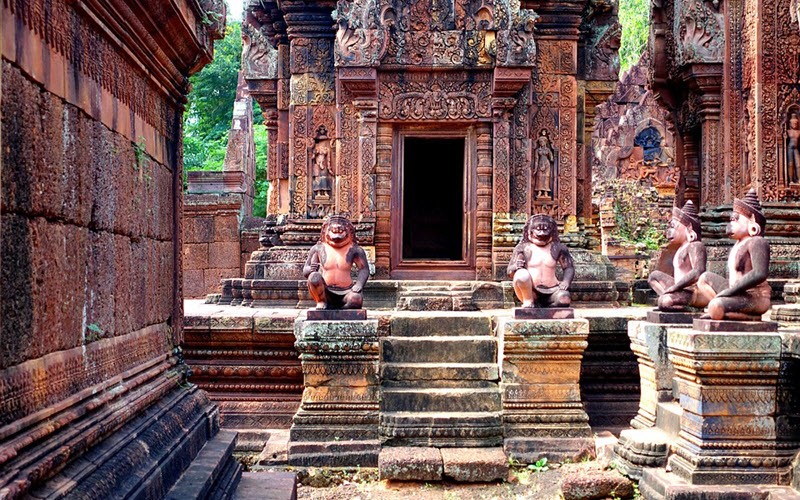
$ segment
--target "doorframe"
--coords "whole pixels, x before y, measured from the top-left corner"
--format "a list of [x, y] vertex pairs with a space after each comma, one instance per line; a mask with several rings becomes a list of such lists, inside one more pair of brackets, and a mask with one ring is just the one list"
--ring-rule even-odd
[[[477, 135], [474, 126], [449, 125], [445, 127], [426, 125], [409, 125], [393, 128], [392, 164], [391, 217], [390, 276], [394, 279], [455, 280], [474, 280], [476, 276], [475, 256], [476, 252], [477, 180]], [[409, 137], [414, 138], [464, 138], [464, 158], [462, 186], [464, 196], [462, 201], [464, 213], [462, 223], [464, 237], [462, 241], [462, 260], [425, 260], [421, 259], [407, 260], [402, 259], [404, 209], [403, 208], [405, 139]]]

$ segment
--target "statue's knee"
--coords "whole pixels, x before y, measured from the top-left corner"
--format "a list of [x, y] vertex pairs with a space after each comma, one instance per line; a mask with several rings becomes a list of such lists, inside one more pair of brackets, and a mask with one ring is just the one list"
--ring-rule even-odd
[[531, 281], [531, 277], [529, 272], [525, 269], [518, 269], [514, 274], [513, 279], [514, 283], [525, 284], [529, 284]]
[[711, 319], [717, 320], [721, 320], [724, 318], [726, 311], [724, 300], [721, 298], [715, 298], [710, 301], [708, 305], [708, 312]]
[[349, 292], [345, 298], [344, 305], [344, 309], [358, 309], [362, 307], [363, 301], [363, 294], [356, 292]]
[[658, 302], [657, 303], [659, 308], [668, 308], [673, 306], [674, 302], [673, 297], [669, 294], [664, 294], [658, 298]]
[[319, 272], [313, 272], [309, 275], [308, 280], [309, 284], [316, 286], [324, 283], [323, 275]]
[[553, 303], [557, 306], [565, 307], [571, 305], [571, 297], [569, 291], [560, 291], [555, 294], [553, 299]]

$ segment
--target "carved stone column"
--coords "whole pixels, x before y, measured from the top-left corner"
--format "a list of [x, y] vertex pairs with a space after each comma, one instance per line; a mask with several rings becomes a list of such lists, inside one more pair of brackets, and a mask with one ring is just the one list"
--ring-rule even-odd
[[699, 168], [702, 173], [700, 181], [702, 195], [700, 200], [701, 206], [708, 205], [712, 206], [724, 203], [726, 191], [724, 187], [726, 177], [725, 166], [722, 160], [720, 119], [721, 107], [722, 64], [692, 64], [686, 71], [686, 78], [690, 85], [697, 93], [697, 111], [700, 122], [701, 149], [699, 153]]
[[378, 321], [307, 321], [300, 319], [295, 324], [296, 347], [300, 354], [305, 387], [300, 407], [293, 419], [288, 450], [290, 466], [376, 466], [380, 446], [378, 438], [379, 400], [379, 368]]
[[672, 400], [672, 391], [673, 379], [675, 372], [672, 363], [669, 359], [666, 345], [667, 339], [667, 329], [676, 325], [657, 324], [643, 321], [630, 321], [628, 325], [628, 332], [631, 342], [631, 348], [637, 357], [639, 368], [641, 393], [639, 411], [631, 422], [631, 427], [637, 429], [650, 428], [656, 426], [656, 411], [659, 402], [667, 402]]
[[778, 381], [782, 349], [780, 333], [741, 333], [735, 332], [707, 333], [686, 329], [669, 329], [668, 336], [669, 357], [676, 369], [683, 411], [680, 434], [674, 454], [669, 461], [674, 474], [692, 484], [785, 484], [790, 474], [790, 463], [794, 450], [780, 445], [777, 434]]
[[533, 463], [542, 456], [553, 460], [576, 459], [594, 453], [594, 444], [588, 417], [583, 408], [579, 383], [583, 353], [588, 344], [589, 324], [585, 319], [568, 320], [502, 320], [498, 328], [502, 333], [503, 347], [501, 389], [503, 394], [504, 446], [506, 453], [525, 463]]

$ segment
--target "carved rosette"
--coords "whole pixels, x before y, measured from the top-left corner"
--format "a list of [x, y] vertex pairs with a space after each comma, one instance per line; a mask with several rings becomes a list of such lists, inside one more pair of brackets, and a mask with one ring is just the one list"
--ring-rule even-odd
[[784, 484], [789, 476], [791, 460], [798, 443], [783, 441], [784, 437], [778, 434], [779, 419], [778, 386], [782, 352], [781, 335], [776, 333], [703, 333], [688, 329], [669, 329], [667, 336], [669, 358], [676, 370], [682, 407], [681, 428], [674, 455], [668, 460], [673, 472], [691, 484]]
[[585, 319], [569, 320], [502, 320], [498, 328], [503, 336], [502, 380], [505, 450], [524, 462], [535, 462], [541, 455], [557, 460], [574, 459], [593, 446], [592, 433], [588, 423], [588, 416], [582, 407], [579, 383], [583, 353], [588, 344], [589, 324]]
[[380, 447], [378, 439], [379, 391], [380, 384], [379, 367], [378, 321], [307, 321], [300, 319], [295, 323], [296, 347], [300, 355], [305, 387], [299, 411], [294, 416], [290, 432], [289, 453], [289, 465], [311, 466], [376, 466]]

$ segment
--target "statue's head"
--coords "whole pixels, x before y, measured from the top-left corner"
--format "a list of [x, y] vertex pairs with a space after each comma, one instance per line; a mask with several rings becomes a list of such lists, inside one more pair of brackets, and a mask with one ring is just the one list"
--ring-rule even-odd
[[551, 216], [544, 214], [536, 214], [529, 218], [523, 230], [523, 240], [529, 242], [536, 244], [538, 246], [544, 246], [550, 243], [559, 241], [556, 221]]
[[685, 203], [683, 208], [673, 207], [673, 216], [666, 234], [666, 236], [670, 241], [681, 244], [698, 240], [701, 238], [701, 226], [697, 209], [691, 200]]
[[740, 240], [748, 236], [755, 236], [763, 234], [766, 226], [766, 219], [763, 213], [762, 208], [755, 189], [751, 188], [747, 193], [743, 199], [735, 199], [733, 205], [733, 212], [726, 229], [729, 236], [734, 239]]
[[323, 224], [321, 232], [321, 241], [337, 248], [345, 247], [356, 242], [355, 227], [346, 215], [332, 215], [327, 218]]
[[795, 130], [800, 129], [800, 117], [796, 112], [792, 112], [789, 118], [789, 126], [790, 128]]

